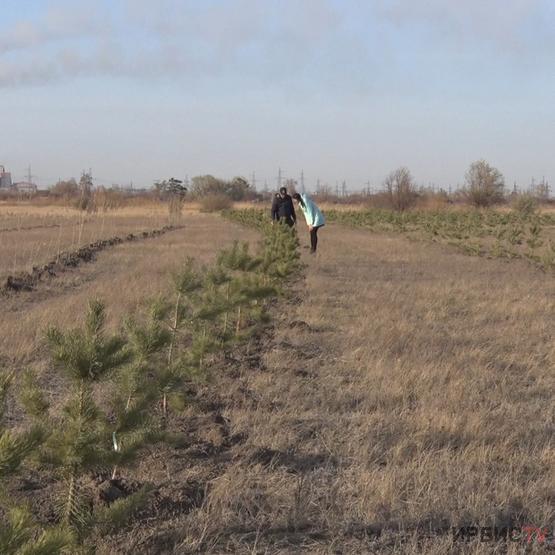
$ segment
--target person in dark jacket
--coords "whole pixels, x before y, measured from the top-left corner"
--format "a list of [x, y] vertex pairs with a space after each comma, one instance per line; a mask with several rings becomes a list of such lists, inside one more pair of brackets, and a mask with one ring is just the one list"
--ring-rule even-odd
[[286, 187], [281, 187], [279, 193], [275, 195], [272, 205], [272, 221], [283, 221], [291, 227], [295, 225], [296, 221], [296, 216], [292, 198], [287, 192]]

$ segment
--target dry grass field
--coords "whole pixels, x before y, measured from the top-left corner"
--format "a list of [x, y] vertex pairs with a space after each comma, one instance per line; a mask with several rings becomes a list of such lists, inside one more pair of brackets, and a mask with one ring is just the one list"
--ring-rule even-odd
[[[524, 535], [514, 542], [455, 540], [451, 529], [462, 526], [543, 527], [553, 531], [555, 516], [554, 372], [555, 368], [555, 279], [523, 261], [468, 257], [447, 246], [415, 242], [401, 236], [331, 225], [321, 230], [318, 255], [308, 255], [306, 230], [300, 229], [303, 270], [271, 308], [273, 326], [212, 368], [208, 382], [196, 385], [184, 413], [172, 415], [169, 426], [184, 439], [179, 446], [152, 446], [143, 455], [131, 480], [155, 487], [152, 501], [122, 532], [97, 539], [98, 553], [310, 553], [467, 554], [543, 552], [548, 548], [535, 537], [528, 544]], [[64, 328], [77, 325], [87, 299], [100, 296], [107, 304], [112, 330], [147, 298], [167, 290], [169, 273], [188, 256], [210, 263], [218, 249], [237, 239], [258, 243], [259, 233], [212, 215], [189, 212], [183, 216], [183, 228], [157, 238], [117, 245], [98, 254], [96, 259], [41, 283], [33, 290], [0, 296], [0, 363], [11, 369], [33, 368], [54, 407], [65, 394], [64, 383], [55, 377], [45, 355], [44, 331], [51, 322]], [[12, 207], [0, 211], [0, 274], [32, 266], [40, 256], [75, 245], [79, 219], [62, 209], [33, 213]], [[54, 517], [45, 507], [58, 488], [50, 475], [33, 467], [7, 485], [12, 497], [29, 501], [39, 520], [49, 522]], [[164, 226], [164, 213], [136, 210], [91, 218], [84, 233], [113, 235]], [[9, 400], [8, 421], [17, 428], [21, 415], [14, 400]], [[60, 225], [25, 231], [31, 225]]]
[[139, 233], [153, 229], [160, 228], [168, 223], [168, 214], [154, 208], [142, 209], [127, 208], [113, 212], [106, 212], [95, 214], [87, 214], [70, 208], [53, 206], [11, 205], [6, 206], [0, 205], [0, 281], [5, 280], [6, 276], [22, 271], [29, 272], [33, 267], [56, 259], [61, 253], [74, 250], [99, 240], [115, 237], [123, 237], [130, 233]]

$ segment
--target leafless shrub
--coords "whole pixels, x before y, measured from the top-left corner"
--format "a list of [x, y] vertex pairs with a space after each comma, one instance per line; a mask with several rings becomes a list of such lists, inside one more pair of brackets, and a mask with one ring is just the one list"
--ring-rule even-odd
[[96, 189], [93, 193], [93, 202], [96, 208], [104, 212], [124, 207], [126, 204], [126, 199], [124, 193], [113, 189], [109, 189], [101, 186]]
[[318, 199], [318, 202], [323, 203], [333, 203], [337, 202], [338, 198], [333, 192], [331, 186], [324, 184], [319, 186], [314, 196]]
[[414, 205], [417, 199], [417, 195], [410, 171], [405, 167], [400, 167], [389, 174], [384, 183], [384, 187], [390, 207], [396, 210], [401, 211], [406, 210]]
[[465, 176], [466, 186], [463, 191], [465, 198], [472, 204], [477, 207], [487, 207], [504, 201], [504, 178], [500, 171], [490, 165], [484, 160], [480, 160], [471, 164]]
[[251, 188], [247, 180], [242, 177], [235, 177], [230, 181], [217, 178], [211, 175], [204, 175], [202, 176], [196, 176], [192, 178], [191, 192], [194, 197], [201, 199], [206, 196], [223, 195], [228, 196], [231, 200], [236, 201], [246, 200], [254, 198], [257, 194]]
[[67, 180], [60, 180], [54, 185], [50, 189], [50, 195], [56, 198], [61, 198], [67, 200], [75, 198], [79, 193], [79, 187], [75, 179], [73, 178]]
[[206, 212], [212, 212], [219, 211], [230, 208], [233, 204], [231, 198], [224, 194], [211, 194], [204, 196], [200, 199], [200, 203], [201, 211]]

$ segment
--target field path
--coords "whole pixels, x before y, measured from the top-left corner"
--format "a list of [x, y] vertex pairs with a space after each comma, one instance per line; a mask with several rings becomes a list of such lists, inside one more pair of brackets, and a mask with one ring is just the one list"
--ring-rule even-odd
[[[295, 301], [279, 310], [280, 321], [271, 347], [264, 356], [261, 371], [242, 375], [244, 401], [224, 412], [233, 433], [248, 436], [236, 454], [240, 462], [217, 482], [209, 519], [219, 524], [218, 532], [238, 551], [244, 542], [284, 553], [293, 548], [325, 553], [332, 545], [349, 552], [383, 551], [445, 553], [451, 549], [451, 525], [516, 526], [532, 522], [554, 522], [553, 491], [547, 487], [555, 461], [553, 438], [553, 407], [555, 347], [555, 280], [521, 262], [504, 262], [464, 256], [443, 247], [332, 225], [322, 230], [318, 256], [303, 255], [307, 280], [295, 293]], [[490, 553], [488, 544], [471, 553]]]

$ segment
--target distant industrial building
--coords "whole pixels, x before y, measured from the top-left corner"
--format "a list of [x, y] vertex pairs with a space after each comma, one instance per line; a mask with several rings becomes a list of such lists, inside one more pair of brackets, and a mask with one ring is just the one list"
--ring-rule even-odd
[[13, 186], [12, 185], [11, 173], [5, 171], [5, 167], [1, 165], [0, 166], [0, 189], [9, 189]]
[[30, 169], [27, 181], [13, 182], [12, 180], [11, 173], [6, 171], [4, 166], [0, 164], [0, 191], [5, 192], [14, 193], [22, 195], [35, 195], [38, 191], [37, 185], [31, 181]]
[[12, 189], [22, 194], [33, 195], [37, 193], [37, 185], [33, 183], [23, 181], [25, 182], [18, 182], [14, 183]]

